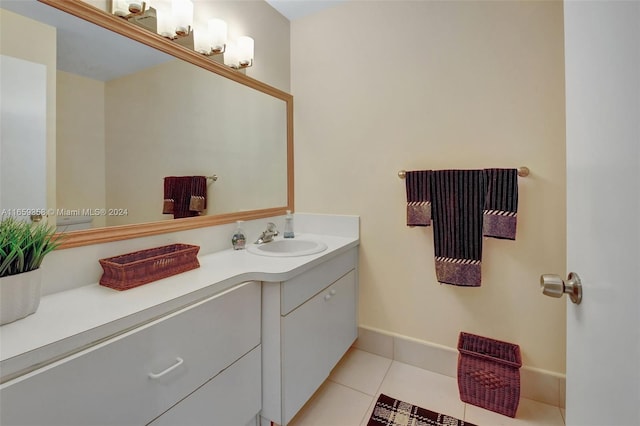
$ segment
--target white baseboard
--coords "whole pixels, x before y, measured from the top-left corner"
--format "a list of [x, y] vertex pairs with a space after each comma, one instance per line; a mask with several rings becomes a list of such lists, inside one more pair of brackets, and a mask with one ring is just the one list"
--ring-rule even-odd
[[[360, 326], [358, 338], [354, 344], [354, 347], [371, 353], [451, 377], [456, 378], [458, 353], [457, 349], [367, 327]], [[520, 370], [521, 382], [521, 397], [563, 408], [565, 407], [565, 375], [555, 373], [540, 369], [523, 366]]]

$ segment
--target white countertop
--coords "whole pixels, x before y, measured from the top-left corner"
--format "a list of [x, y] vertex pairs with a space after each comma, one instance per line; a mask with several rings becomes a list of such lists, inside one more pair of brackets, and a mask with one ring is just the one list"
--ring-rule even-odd
[[243, 250], [235, 251], [230, 249], [199, 257], [200, 268], [124, 291], [113, 290], [96, 283], [70, 290], [44, 296], [36, 313], [15, 322], [0, 327], [0, 375], [3, 381], [82, 349], [121, 332], [221, 292], [246, 281], [261, 281], [276, 282], [288, 280], [337, 255], [359, 245], [359, 238], [309, 234], [301, 234], [298, 238], [310, 237], [327, 243], [328, 249], [318, 254], [296, 257], [270, 257], [253, 254]]

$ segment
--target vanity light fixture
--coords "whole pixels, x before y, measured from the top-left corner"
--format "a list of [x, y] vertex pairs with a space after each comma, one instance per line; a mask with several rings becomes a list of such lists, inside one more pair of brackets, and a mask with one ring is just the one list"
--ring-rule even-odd
[[195, 51], [204, 55], [208, 56], [212, 55], [212, 51], [211, 47], [209, 34], [208, 30], [200, 25], [195, 24], [193, 32], [194, 34], [194, 47]]
[[196, 51], [207, 56], [217, 55], [225, 53], [227, 42], [227, 26], [226, 22], [220, 19], [215, 18], [209, 20], [207, 24], [207, 28], [197, 27], [194, 30], [194, 43]]
[[215, 18], [208, 21], [208, 34], [210, 38], [211, 46], [212, 53], [216, 54], [223, 53], [225, 49], [227, 42], [227, 38], [228, 28], [225, 20]]
[[175, 27], [172, 13], [170, 0], [149, 0], [149, 5], [156, 10], [157, 24], [157, 28], [156, 32], [166, 38], [171, 38], [175, 35], [174, 31]]
[[228, 41], [224, 57], [224, 64], [235, 69], [243, 69], [253, 66], [254, 41], [251, 37], [243, 36], [234, 41]]
[[151, 0], [151, 5], [156, 9], [158, 22], [157, 29], [158, 34], [173, 40], [177, 38], [189, 36], [192, 32], [193, 18], [193, 2], [190, 0]]
[[192, 0], [172, 0], [172, 12], [175, 22], [175, 32], [177, 36], [185, 36], [189, 34], [193, 25], [193, 14], [194, 8]]
[[208, 20], [206, 29], [199, 26], [195, 32], [193, 28], [194, 12], [194, 4], [192, 0], [147, 0], [147, 2], [126, 0], [112, 0], [112, 14], [126, 19], [132, 23], [152, 31], [181, 45], [207, 56], [218, 55], [224, 53], [224, 64], [237, 70], [252, 67], [254, 58], [254, 39], [247, 36], [240, 36], [235, 43], [227, 40], [228, 28], [226, 22], [221, 19], [216, 18]]
[[242, 36], [237, 39], [238, 57], [238, 68], [245, 68], [253, 66], [254, 46], [254, 42], [253, 38], [246, 36]]
[[156, 10], [152, 7], [148, 7], [147, 2], [124, 0], [112, 0], [112, 13], [115, 15], [127, 20], [131, 23], [144, 28], [153, 32], [157, 32], [157, 19]]
[[117, 16], [125, 18], [128, 18], [134, 15], [143, 13], [146, 9], [146, 3], [138, 1], [120, 0], [112, 0], [112, 13]]
[[157, 33], [164, 37], [174, 41], [179, 44], [190, 49], [194, 49], [194, 36], [192, 28], [193, 22], [193, 2], [190, 0], [150, 0], [152, 6], [156, 9], [157, 17]]
[[236, 42], [233, 41], [229, 41], [226, 46], [224, 57], [224, 64], [232, 68], [237, 69], [239, 64], [238, 48]]

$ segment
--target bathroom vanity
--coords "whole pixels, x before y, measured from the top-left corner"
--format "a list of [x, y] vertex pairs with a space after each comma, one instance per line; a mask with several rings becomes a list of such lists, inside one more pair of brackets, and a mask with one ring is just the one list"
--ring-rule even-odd
[[0, 328], [1, 347], [0, 423], [10, 425], [146, 425], [255, 425], [260, 417], [285, 425], [313, 394], [356, 338], [358, 237], [313, 235], [328, 246], [324, 252], [300, 257], [270, 257], [230, 249], [200, 257], [201, 268], [122, 292], [94, 284], [45, 296], [36, 314]]
[[[260, 381], [260, 283], [248, 282], [139, 327], [19, 378], [1, 389], [2, 423], [9, 425], [63, 425], [198, 424], [205, 424], [210, 413], [215, 413], [221, 424], [246, 424], [260, 409], [260, 390], [254, 385]], [[175, 423], [172, 419], [185, 419]]]
[[329, 375], [331, 371], [357, 337], [357, 269], [358, 249], [354, 248], [302, 274], [282, 282], [264, 282], [263, 287], [262, 333], [263, 351], [263, 404], [262, 417], [281, 425], [287, 424], [308, 400]]

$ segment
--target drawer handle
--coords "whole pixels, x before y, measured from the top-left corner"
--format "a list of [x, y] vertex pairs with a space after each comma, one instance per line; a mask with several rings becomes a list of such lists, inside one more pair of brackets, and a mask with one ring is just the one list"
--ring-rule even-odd
[[157, 379], [167, 374], [175, 369], [184, 363], [183, 359], [179, 357], [176, 358], [176, 363], [171, 366], [163, 371], [159, 373], [149, 373], [149, 378], [153, 379]]

